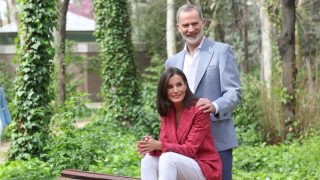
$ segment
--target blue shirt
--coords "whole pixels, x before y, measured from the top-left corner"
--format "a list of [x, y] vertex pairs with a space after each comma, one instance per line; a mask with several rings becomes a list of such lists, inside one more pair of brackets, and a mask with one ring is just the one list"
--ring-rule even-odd
[[0, 118], [3, 129], [4, 128], [9, 124], [10, 124], [12, 120], [11, 118], [7, 104], [4, 93], [3, 88], [0, 87]]

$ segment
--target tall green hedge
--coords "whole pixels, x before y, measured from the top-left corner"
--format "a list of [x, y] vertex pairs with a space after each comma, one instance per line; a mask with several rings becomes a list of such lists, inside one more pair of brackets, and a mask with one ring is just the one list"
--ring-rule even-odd
[[108, 117], [123, 122], [134, 124], [134, 122], [137, 118], [140, 107], [141, 108], [140, 104], [139, 91], [137, 77], [137, 70], [134, 61], [133, 45], [131, 41], [131, 27], [129, 17], [127, 0], [94, 0], [94, 7], [96, 19], [96, 26], [95, 37], [100, 44], [100, 48], [102, 63], [102, 77], [103, 81], [102, 86], [102, 92], [105, 103], [105, 110]]
[[52, 28], [56, 25], [57, 13], [55, 7], [57, 0], [19, 0], [21, 11], [20, 17], [19, 36], [21, 42], [17, 41], [17, 51], [19, 63], [19, 68], [17, 72], [17, 78], [15, 84], [15, 94], [14, 103], [15, 109], [13, 113], [13, 132], [12, 137], [13, 141], [10, 148], [8, 156], [8, 160], [19, 159], [27, 159], [33, 156], [39, 156], [46, 142], [51, 111], [49, 106], [52, 96], [50, 93], [51, 79], [51, 75], [53, 68], [53, 63], [54, 50], [51, 45], [52, 38]]

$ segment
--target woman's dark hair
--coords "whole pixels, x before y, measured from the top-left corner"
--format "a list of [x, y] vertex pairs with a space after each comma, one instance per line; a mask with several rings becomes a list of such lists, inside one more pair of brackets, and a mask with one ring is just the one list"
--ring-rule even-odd
[[157, 110], [160, 115], [160, 116], [164, 116], [168, 115], [168, 112], [170, 108], [174, 108], [172, 104], [169, 100], [167, 96], [167, 88], [169, 80], [172, 76], [176, 75], [180, 76], [183, 80], [187, 88], [186, 89], [186, 93], [183, 102], [184, 107], [189, 107], [195, 104], [195, 102], [199, 99], [194, 96], [194, 95], [190, 89], [185, 74], [180, 69], [176, 68], [167, 68], [161, 76], [158, 84], [157, 93], [157, 100], [156, 102]]

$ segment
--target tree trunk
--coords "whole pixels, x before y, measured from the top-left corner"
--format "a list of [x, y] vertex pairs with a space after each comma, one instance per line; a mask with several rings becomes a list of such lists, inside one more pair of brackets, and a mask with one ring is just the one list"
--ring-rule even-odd
[[249, 52], [248, 48], [249, 44], [248, 32], [249, 20], [248, 8], [246, 4], [246, 2], [244, 2], [244, 6], [243, 17], [244, 28], [243, 32], [244, 34], [243, 38], [244, 42], [244, 47], [243, 52], [244, 50], [244, 58], [241, 64], [243, 73], [245, 73], [245, 74], [249, 73]]
[[284, 105], [285, 135], [289, 133], [294, 131], [293, 127], [295, 119], [295, 84], [297, 71], [295, 61], [295, 0], [282, 0], [282, 12], [283, 16], [282, 23], [282, 32], [280, 38], [278, 39], [279, 49], [280, 54], [283, 62], [283, 77], [282, 81], [284, 87], [287, 91], [289, 97]]
[[2, 27], [3, 26], [2, 21], [2, 17], [0, 12], [0, 27]]
[[312, 64], [311, 59], [312, 58], [308, 57], [306, 59], [306, 65], [307, 77], [307, 81], [308, 89], [309, 93], [314, 93], [314, 83], [312, 75], [313, 74], [312, 71]]
[[267, 97], [270, 97], [271, 85], [272, 68], [271, 63], [272, 65], [272, 49], [271, 30], [271, 25], [267, 10], [265, 6], [264, 7], [265, 1], [266, 0], [260, 0], [257, 4], [259, 8], [259, 14], [261, 33], [261, 79], [262, 83], [266, 85]]
[[65, 50], [66, 30], [66, 19], [69, 3], [70, 0], [64, 0], [63, 2], [59, 4], [60, 11], [60, 15], [59, 20], [58, 29], [55, 34], [56, 51], [55, 56], [55, 62], [57, 62], [58, 66], [58, 77], [59, 97], [59, 101], [60, 103], [64, 103], [66, 99], [65, 77]]
[[[304, 0], [299, 0], [297, 4], [296, 10], [298, 14], [302, 17], [299, 22], [297, 19], [296, 24], [296, 29], [295, 44], [296, 44], [295, 48], [296, 52], [296, 66], [298, 70], [299, 71], [302, 67], [303, 69], [303, 54], [302, 49], [303, 39], [302, 41], [303, 33], [303, 22], [305, 17], [310, 16], [307, 12], [304, 6], [304, 4], [307, 2]], [[309, 54], [306, 58], [306, 64], [307, 84], [309, 94], [314, 92], [314, 82], [312, 76], [313, 72], [312, 71], [312, 59]]]
[[[139, 18], [138, 0], [130, 0], [131, 8], [131, 18], [132, 24], [138, 24], [143, 23], [138, 21], [139, 20], [138, 16]], [[139, 42], [139, 30], [138, 25], [133, 25], [132, 28], [132, 41], [135, 42]]]
[[297, 68], [301, 68], [302, 66], [303, 61], [302, 58], [302, 40], [301, 38], [303, 29], [302, 31], [302, 24], [300, 24], [297, 22], [296, 22], [295, 39], [295, 43], [296, 59], [296, 66]]
[[18, 26], [19, 22], [18, 13], [17, 7], [17, 3], [16, 0], [7, 0], [8, 17], [8, 23], [16, 23]]
[[[19, 66], [16, 73], [15, 94], [13, 113], [12, 134], [11, 138], [12, 142], [9, 150], [7, 154], [7, 160], [25, 160], [38, 157], [45, 152], [45, 148], [48, 142], [49, 133], [48, 129], [53, 112], [50, 103], [52, 99], [50, 91], [53, 67], [53, 53], [54, 49], [51, 43], [53, 39], [52, 35], [52, 31], [56, 23], [56, 13], [54, 10], [56, 7], [56, 1], [41, 1], [41, 5], [39, 5], [39, 0], [21, 0], [19, 3], [19, 10], [21, 10], [21, 17], [19, 27], [19, 35], [24, 34], [20, 42], [15, 42], [17, 54], [19, 61]], [[40, 22], [35, 24], [35, 21]]]
[[224, 42], [224, 38], [225, 34], [223, 27], [220, 21], [220, 13], [219, 13], [224, 7], [224, 1], [220, 0], [215, 2], [212, 14], [212, 19], [209, 28], [209, 38], [217, 41]]
[[166, 33], [167, 51], [167, 56], [168, 58], [172, 56], [176, 53], [176, 46], [175, 29], [175, 18], [174, 13], [175, 15], [174, 6], [174, 0], [167, 0], [167, 12], [166, 29]]

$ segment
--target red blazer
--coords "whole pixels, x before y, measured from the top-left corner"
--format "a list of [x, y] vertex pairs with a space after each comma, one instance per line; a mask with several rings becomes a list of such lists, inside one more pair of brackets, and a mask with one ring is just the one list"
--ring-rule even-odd
[[166, 152], [175, 152], [193, 159], [198, 163], [201, 169], [203, 174], [207, 180], [218, 180], [222, 179], [222, 165], [221, 160], [217, 151], [214, 144], [211, 132], [210, 123], [210, 113], [203, 113], [197, 107], [193, 106], [189, 108], [186, 108], [183, 112], [179, 123], [178, 128], [176, 128], [175, 121], [175, 113], [173, 109], [166, 117], [161, 117], [161, 121], [160, 140], [163, 145], [162, 151], [155, 151], [150, 154], [153, 155], [159, 155]]

